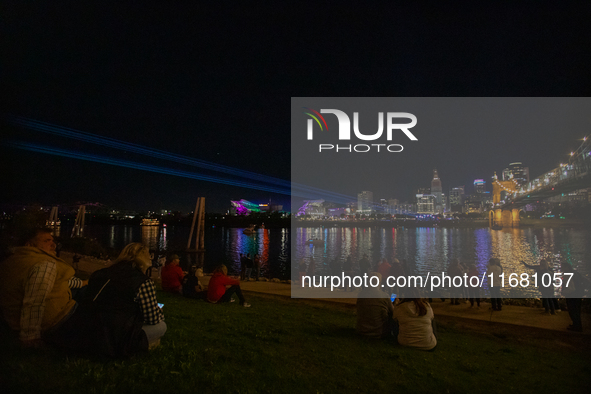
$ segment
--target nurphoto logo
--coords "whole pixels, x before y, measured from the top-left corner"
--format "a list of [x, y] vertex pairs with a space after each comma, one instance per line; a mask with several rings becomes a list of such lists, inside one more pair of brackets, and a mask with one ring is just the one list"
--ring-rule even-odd
[[[317, 124], [321, 132], [329, 132], [328, 124], [322, 114], [332, 114], [336, 116], [338, 123], [338, 140], [345, 141], [351, 140], [351, 122], [349, 116], [343, 111], [336, 109], [320, 109], [320, 112], [307, 107], [304, 107], [308, 112], [303, 112], [311, 118], [307, 120], [307, 140], [314, 140], [314, 123]], [[385, 117], [386, 119], [386, 140], [391, 142], [395, 131], [401, 131], [412, 141], [418, 141], [416, 137], [409, 129], [413, 127], [417, 124], [417, 120], [416, 116], [410, 113], [402, 112], [387, 112]], [[319, 152], [328, 151], [339, 152], [344, 151], [349, 152], [364, 153], [372, 151], [397, 153], [403, 151], [403, 146], [399, 144], [388, 144], [382, 143], [346, 145], [330, 144], [319, 144]], [[356, 138], [363, 141], [375, 141], [381, 138], [384, 132], [384, 112], [378, 112], [378, 130], [372, 134], [365, 134], [360, 131], [359, 126], [359, 112], [353, 112], [353, 133]], [[410, 120], [410, 123], [399, 123], [398, 119], [405, 119]]]

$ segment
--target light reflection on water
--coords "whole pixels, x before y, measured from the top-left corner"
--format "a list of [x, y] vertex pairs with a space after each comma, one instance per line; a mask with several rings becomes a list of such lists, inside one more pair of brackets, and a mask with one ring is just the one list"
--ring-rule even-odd
[[[459, 258], [463, 263], [475, 263], [481, 275], [485, 271], [490, 257], [500, 257], [506, 277], [511, 273], [535, 273], [522, 266], [521, 261], [536, 265], [541, 257], [552, 257], [554, 272], [560, 272], [560, 264], [553, 256], [558, 254], [580, 272], [588, 277], [591, 272], [591, 263], [588, 258], [591, 247], [591, 231], [578, 229], [528, 228], [517, 228], [498, 231], [482, 228], [476, 229], [456, 228], [334, 228], [297, 228], [295, 236], [296, 242], [293, 249], [294, 262], [298, 262], [303, 258], [306, 262], [312, 255], [315, 261], [317, 274], [328, 274], [328, 262], [336, 258], [343, 262], [350, 254], [357, 263], [366, 253], [373, 265], [379, 260], [385, 258], [405, 260], [413, 273], [424, 276], [428, 272], [441, 274], [453, 259]], [[527, 289], [506, 287], [501, 293], [505, 296], [539, 296], [539, 291], [531, 284]], [[306, 240], [320, 238], [326, 240], [323, 246], [306, 245]]]
[[[214, 227], [205, 229], [205, 247], [206, 251], [203, 264], [206, 271], [210, 271], [220, 264], [226, 264], [231, 274], [240, 272], [239, 253], [245, 254], [250, 253], [252, 258], [256, 254], [261, 255], [261, 275], [265, 277], [287, 279], [290, 274], [290, 261], [289, 257], [290, 243], [290, 232], [289, 228], [277, 229], [261, 229], [252, 235], [242, 234], [243, 228], [233, 228]], [[185, 267], [192, 262], [197, 261], [196, 255], [184, 253], [186, 248], [190, 229], [186, 227], [132, 226], [102, 225], [87, 225], [84, 230], [84, 236], [97, 239], [102, 245], [119, 251], [130, 242], [142, 242], [154, 251], [156, 255], [177, 253], [181, 258], [181, 265]], [[60, 230], [61, 234], [69, 234], [70, 228], [63, 226]]]
[[[591, 273], [591, 231], [579, 229], [522, 228], [493, 231], [486, 228], [473, 229], [461, 228], [325, 228], [268, 229], [258, 230], [254, 235], [244, 235], [241, 228], [228, 228], [218, 227], [205, 229], [205, 269], [210, 270], [219, 264], [226, 264], [232, 274], [239, 272], [239, 253], [261, 254], [262, 273], [265, 277], [287, 279], [291, 274], [290, 262], [297, 267], [299, 261], [314, 256], [317, 274], [328, 274], [328, 262], [335, 258], [343, 261], [351, 254], [355, 263], [366, 253], [373, 265], [381, 258], [396, 258], [406, 261], [413, 272], [420, 275], [444, 271], [452, 259], [458, 258], [465, 263], [475, 263], [480, 273], [484, 272], [490, 257], [500, 257], [506, 275], [513, 272], [533, 274], [533, 271], [524, 269], [521, 260], [529, 264], [536, 264], [540, 258], [558, 254], [588, 278]], [[113, 249], [120, 250], [129, 242], [142, 242], [157, 252], [166, 250], [170, 253], [178, 253], [181, 257], [181, 264], [187, 264], [190, 256], [184, 254], [189, 233], [189, 227], [167, 227], [100, 225], [85, 226], [84, 234]], [[310, 238], [320, 238], [327, 241], [321, 246], [305, 245]], [[532, 287], [518, 295], [538, 296], [538, 291]], [[69, 236], [72, 227], [62, 226], [60, 230], [62, 236]], [[518, 296], [507, 288], [502, 294]], [[293, 230], [294, 242], [292, 249], [290, 237]], [[555, 261], [554, 270], [559, 271], [559, 266]]]

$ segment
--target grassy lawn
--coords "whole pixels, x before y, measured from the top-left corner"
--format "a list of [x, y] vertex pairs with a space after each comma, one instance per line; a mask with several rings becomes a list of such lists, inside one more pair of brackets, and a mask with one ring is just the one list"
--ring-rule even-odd
[[588, 352], [588, 337], [580, 336], [563, 337], [563, 333], [524, 335], [523, 330], [496, 332], [478, 331], [452, 324], [439, 324], [439, 344], [435, 352], [423, 352], [398, 346], [395, 341], [370, 340], [358, 337], [354, 332], [355, 312], [344, 308], [311, 305], [301, 301], [249, 296], [252, 308], [244, 309], [237, 304], [215, 305], [160, 293], [158, 301], [163, 302], [168, 329], [160, 347], [147, 354], [124, 360], [108, 360], [68, 355], [52, 349], [22, 351], [3, 331], [0, 340], [1, 363], [0, 374], [0, 393], [103, 393], [114, 392], [137, 393], [157, 392], [242, 393], [355, 393], [359, 392], [502, 393], [517, 391], [543, 393], [584, 392], [591, 375]]

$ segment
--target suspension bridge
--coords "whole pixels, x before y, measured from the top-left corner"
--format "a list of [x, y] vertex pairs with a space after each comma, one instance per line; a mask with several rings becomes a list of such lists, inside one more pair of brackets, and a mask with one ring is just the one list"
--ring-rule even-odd
[[[499, 180], [495, 174], [493, 178], [493, 207], [489, 214], [489, 222], [491, 226], [514, 227], [519, 227], [519, 212], [527, 205], [556, 196], [567, 194], [577, 190], [591, 187], [591, 138], [587, 135], [577, 150], [571, 152], [568, 161], [549, 171], [537, 177], [525, 185], [520, 185], [515, 179]], [[502, 191], [507, 195], [501, 201]]]

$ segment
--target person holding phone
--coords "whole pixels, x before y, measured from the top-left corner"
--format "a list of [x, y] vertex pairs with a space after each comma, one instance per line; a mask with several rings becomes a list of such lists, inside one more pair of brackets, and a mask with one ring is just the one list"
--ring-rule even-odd
[[74, 350], [117, 357], [127, 357], [158, 345], [167, 328], [161, 308], [159, 307], [153, 282], [145, 273], [151, 262], [148, 248], [140, 243], [131, 243], [126, 246], [111, 266], [97, 271], [90, 276], [85, 296], [74, 316], [51, 335], [51, 341], [58, 346]]
[[406, 293], [409, 297], [402, 298], [394, 308], [393, 317], [398, 323], [397, 329], [395, 325], [394, 332], [400, 345], [412, 347], [422, 350], [430, 351], [436, 348], [437, 342], [437, 328], [435, 323], [433, 310], [428, 302], [421, 296], [420, 291], [416, 288], [407, 288]]

